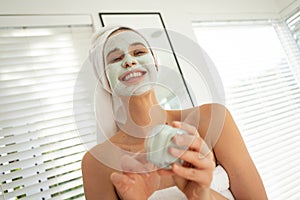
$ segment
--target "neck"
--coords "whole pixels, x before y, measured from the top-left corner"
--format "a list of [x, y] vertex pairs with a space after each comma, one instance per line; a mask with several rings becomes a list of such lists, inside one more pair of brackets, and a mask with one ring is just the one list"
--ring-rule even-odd
[[142, 144], [144, 140], [149, 134], [154, 126], [160, 124], [164, 124], [167, 119], [167, 112], [163, 109], [162, 109], [157, 100], [155, 94], [154, 89], [142, 94], [143, 95], [126, 97], [124, 96], [120, 97], [123, 105], [126, 112], [127, 118], [125, 124], [118, 124], [122, 138], [121, 142], [128, 144], [131, 142], [135, 144]]
[[[165, 110], [162, 109], [157, 100], [155, 94], [154, 90], [149, 90], [151, 91], [146, 92], [141, 95], [138, 96], [122, 97], [123, 104], [127, 113], [128, 119], [132, 119], [132, 120], [136, 125], [141, 126], [147, 126], [156, 125], [153, 123], [158, 123], [157, 120], [163, 118], [161, 117], [162, 115], [165, 119]], [[164, 120], [163, 122], [160, 123], [164, 123]]]

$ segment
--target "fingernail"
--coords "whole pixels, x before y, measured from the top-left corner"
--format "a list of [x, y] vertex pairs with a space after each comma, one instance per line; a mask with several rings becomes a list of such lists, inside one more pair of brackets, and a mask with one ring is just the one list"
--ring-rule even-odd
[[175, 162], [172, 166], [173, 166], [173, 169], [177, 170], [179, 167]]
[[125, 176], [122, 174], [117, 173], [113, 173], [112, 175], [111, 173], [111, 181], [115, 184], [120, 184], [125, 183], [125, 182], [134, 184], [135, 182], [134, 180], [130, 178]]
[[180, 122], [176, 121], [174, 121], [172, 122], [173, 126], [177, 126], [176, 127], [180, 126]]
[[121, 175], [117, 173], [112, 173], [111, 176], [111, 180], [114, 182], [118, 182], [122, 181], [122, 175]]

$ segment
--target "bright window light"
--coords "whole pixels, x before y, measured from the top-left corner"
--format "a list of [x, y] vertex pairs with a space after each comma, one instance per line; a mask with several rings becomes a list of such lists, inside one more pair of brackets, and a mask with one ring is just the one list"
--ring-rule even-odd
[[[194, 30], [199, 43], [213, 60], [219, 72], [223, 82], [226, 96], [226, 105], [233, 115], [243, 136], [251, 156], [254, 161], [263, 180], [269, 199], [300, 199], [299, 189], [300, 179], [300, 137], [299, 133], [300, 127], [300, 90], [294, 70], [300, 67], [293, 64], [300, 62], [291, 61], [299, 58], [289, 50], [295, 42], [285, 24], [281, 22], [229, 22], [227, 23], [194, 23]], [[285, 41], [283, 45], [282, 38]]]

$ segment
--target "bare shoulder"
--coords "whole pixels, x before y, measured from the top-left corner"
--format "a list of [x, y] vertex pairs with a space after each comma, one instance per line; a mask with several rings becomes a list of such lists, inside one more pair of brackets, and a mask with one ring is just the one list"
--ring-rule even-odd
[[100, 171], [112, 171], [112, 169], [107, 166], [104, 161], [104, 158], [106, 157], [103, 157], [104, 153], [107, 149], [107, 145], [105, 144], [98, 144], [84, 154], [82, 161], [82, 168], [83, 170], [89, 168], [87, 169], [95, 168], [99, 168], [103, 169]]
[[223, 126], [225, 119], [227, 116], [228, 111], [225, 106], [224, 106], [220, 104], [214, 104], [204, 104], [203, 105], [187, 109], [182, 110], [168, 111], [168, 115], [170, 120], [173, 121], [180, 121], [185, 122], [191, 125], [196, 127], [202, 138], [207, 138], [205, 137], [209, 134], [213, 134], [209, 132], [214, 132], [214, 134], [218, 128], [219, 133], [220, 132]]
[[227, 108], [224, 105], [216, 103], [212, 103], [208, 104], [204, 104], [197, 107], [199, 109], [200, 113], [204, 119], [206, 118], [210, 118], [211, 116], [218, 115], [226, 115], [227, 112], [229, 112]]
[[110, 180], [110, 176], [112, 172], [116, 171], [103, 162], [103, 155], [98, 155], [102, 153], [100, 152], [106, 151], [106, 145], [102, 144], [98, 144], [90, 150], [86, 152], [82, 160], [82, 173], [84, 189], [86, 199], [117, 199], [115, 192], [114, 187]]
[[219, 116], [222, 114], [224, 118], [224, 116], [228, 111], [226, 107], [224, 105], [215, 103], [210, 103], [212, 104], [205, 104], [198, 106], [182, 110], [169, 110], [167, 111], [168, 115], [171, 119], [176, 120], [184, 121], [189, 119], [190, 118], [196, 118], [203, 121], [211, 120], [212, 118], [211, 119], [212, 115], [214, 117]]

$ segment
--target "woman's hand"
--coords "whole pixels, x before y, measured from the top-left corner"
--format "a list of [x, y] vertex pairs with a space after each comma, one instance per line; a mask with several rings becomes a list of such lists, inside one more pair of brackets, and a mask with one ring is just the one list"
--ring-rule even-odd
[[173, 127], [182, 129], [188, 132], [190, 134], [186, 134], [178, 135], [174, 136], [173, 141], [176, 145], [181, 146], [189, 146], [188, 150], [184, 150], [172, 147], [169, 150], [170, 154], [174, 156], [179, 158], [184, 161], [183, 165], [178, 164], [174, 163], [171, 170], [159, 170], [161, 175], [168, 175], [173, 174], [174, 181], [180, 190], [190, 199], [211, 199], [210, 186], [213, 176], [213, 172], [215, 168], [215, 164], [212, 153], [209, 149], [205, 142], [200, 136], [196, 128], [188, 124], [181, 122], [173, 122]]
[[128, 200], [147, 200], [149, 196], [159, 188], [160, 182], [160, 177], [157, 172], [155, 167], [151, 163], [142, 162], [146, 159], [140, 159], [145, 155], [141, 154], [137, 157], [125, 156], [124, 155], [121, 161], [122, 165], [123, 173], [115, 172], [111, 174], [111, 180], [115, 187], [118, 193], [123, 199]]

